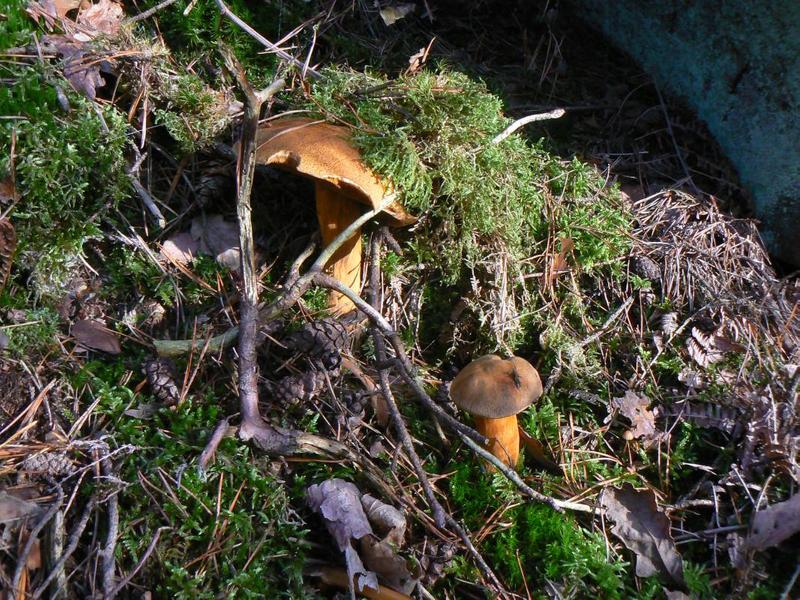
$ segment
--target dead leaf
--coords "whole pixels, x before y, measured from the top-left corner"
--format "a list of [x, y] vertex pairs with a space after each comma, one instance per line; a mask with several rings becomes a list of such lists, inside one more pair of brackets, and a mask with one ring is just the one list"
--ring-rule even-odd
[[225, 221], [222, 215], [201, 215], [192, 220], [190, 235], [199, 242], [198, 251], [207, 255], [214, 256], [218, 263], [233, 271], [238, 271], [240, 267], [239, 234], [237, 222]]
[[81, 5], [81, 0], [47, 0], [46, 6], [54, 6], [55, 14], [62, 19], [66, 17], [67, 13], [77, 8]]
[[[110, 0], [100, 0], [88, 8], [80, 12], [77, 18], [77, 24], [82, 27], [80, 33], [76, 34], [75, 38], [81, 41], [88, 41], [99, 35], [107, 35], [112, 36], [117, 34], [119, 30], [121, 21], [124, 15], [123, 9], [121, 5]], [[88, 39], [81, 39], [78, 35], [85, 35]]]
[[36, 503], [22, 499], [3, 491], [0, 494], [0, 524], [3, 524], [19, 520], [40, 513], [40, 508]]
[[359, 592], [366, 586], [377, 589], [378, 581], [375, 574], [367, 570], [352, 544], [352, 540], [358, 540], [373, 533], [360, 500], [361, 494], [354, 484], [338, 479], [331, 479], [308, 487], [306, 494], [306, 501], [309, 507], [322, 516], [328, 530], [345, 556], [349, 580], [358, 582]]
[[106, 84], [101, 72], [112, 72], [109, 58], [104, 59], [98, 58], [97, 53], [102, 53], [102, 48], [86, 44], [101, 35], [117, 35], [124, 12], [122, 6], [110, 0], [101, 0], [78, 13], [75, 20], [68, 18], [67, 13], [80, 6], [78, 0], [41, 0], [40, 2], [30, 1], [27, 8], [28, 14], [35, 20], [43, 18], [49, 30], [60, 28], [64, 33], [43, 36], [41, 44], [44, 48], [57, 54], [63, 58], [63, 74], [73, 88], [93, 100], [97, 97], [96, 90]]
[[606, 511], [606, 515], [615, 522], [611, 532], [623, 542], [625, 546], [636, 554], [636, 575], [641, 578], [661, 574], [683, 589], [685, 589], [682, 560], [670, 534], [670, 520], [658, 507], [655, 494], [652, 490], [637, 491], [628, 483], [621, 488], [607, 488], [601, 493], [600, 502]]
[[66, 20], [67, 13], [79, 7], [82, 0], [42, 0], [38, 2], [32, 1], [28, 3], [28, 10], [29, 14], [38, 12], [40, 11], [50, 17], [60, 20]]
[[11, 270], [14, 255], [17, 245], [17, 238], [15, 230], [11, 221], [7, 218], [0, 218], [0, 290], [4, 289], [6, 282]]
[[407, 567], [405, 560], [398, 556], [388, 543], [376, 539], [371, 536], [366, 536], [360, 540], [361, 555], [367, 567], [379, 576], [380, 580], [389, 587], [404, 594], [410, 594], [417, 585], [417, 581], [410, 572]]
[[364, 494], [361, 498], [362, 505], [370, 522], [380, 534], [384, 536], [383, 541], [393, 544], [396, 547], [402, 547], [404, 543], [404, 538], [406, 527], [406, 520], [404, 514], [399, 510], [394, 507], [379, 500], [368, 494]]
[[199, 247], [198, 241], [194, 239], [190, 233], [186, 232], [182, 232], [174, 235], [164, 242], [159, 252], [163, 258], [178, 264], [187, 264], [191, 262], [198, 251]]
[[403, 3], [395, 5], [387, 6], [380, 9], [380, 15], [385, 24], [389, 26], [404, 18], [415, 10], [416, 6], [412, 3]]
[[796, 494], [786, 501], [774, 504], [756, 513], [753, 518], [749, 535], [745, 540], [743, 549], [757, 551], [775, 546], [800, 531], [800, 494]]
[[611, 400], [611, 406], [625, 417], [629, 419], [633, 427], [632, 432], [634, 438], [642, 438], [653, 441], [658, 439], [661, 434], [656, 430], [654, 413], [648, 408], [650, 404], [650, 400], [647, 396], [628, 390], [623, 397], [616, 397]]
[[82, 319], [76, 321], [71, 328], [71, 335], [82, 345], [91, 349], [106, 352], [110, 354], [119, 354], [122, 350], [116, 333], [109, 329], [99, 322], [91, 320]]
[[425, 65], [428, 59], [431, 48], [436, 39], [434, 36], [427, 46], [422, 48], [410, 57], [408, 62], [408, 66], [404, 72], [404, 75], [413, 75], [422, 69]]
[[11, 177], [8, 177], [0, 181], [0, 204], [5, 205], [15, 202], [18, 198], [15, 185]]
[[560, 238], [560, 249], [558, 253], [552, 257], [549, 279], [551, 284], [560, 273], [569, 272], [567, 257], [574, 249], [574, 242], [569, 238]]
[[49, 50], [56, 53], [63, 58], [63, 74], [73, 88], [78, 92], [83, 94], [90, 99], [94, 100], [97, 94], [96, 89], [105, 85], [105, 81], [101, 74], [104, 62], [98, 61], [91, 53], [91, 49], [86, 47], [83, 42], [76, 41], [72, 37], [65, 35], [47, 35], [42, 38], [42, 44]]

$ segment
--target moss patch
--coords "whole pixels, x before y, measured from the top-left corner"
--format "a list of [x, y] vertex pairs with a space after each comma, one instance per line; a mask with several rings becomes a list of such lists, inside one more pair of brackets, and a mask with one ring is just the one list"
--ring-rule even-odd
[[[33, 290], [43, 297], [57, 297], [82, 251], [83, 243], [99, 234], [98, 217], [122, 199], [128, 192], [128, 182], [125, 172], [126, 123], [123, 116], [114, 109], [95, 105], [70, 90], [68, 84], [47, 67], [17, 64], [8, 68], [14, 84], [0, 88], [0, 114], [16, 116], [0, 121], [0, 178], [9, 177], [13, 168], [19, 201], [11, 215], [19, 240], [19, 266], [31, 270]], [[70, 112], [63, 112], [57, 101], [57, 86], [63, 90], [70, 103]]]
[[[562, 250], [554, 244], [560, 238], [571, 265], [585, 275], [595, 275], [628, 251], [629, 218], [613, 190], [607, 189], [596, 170], [576, 160], [565, 164], [547, 151], [543, 142], [531, 142], [517, 133], [496, 144], [492, 140], [512, 122], [502, 113], [502, 101], [481, 82], [454, 70], [442, 68], [392, 80], [379, 76], [339, 69], [326, 69], [325, 78], [313, 86], [306, 106], [327, 118], [352, 125], [354, 142], [360, 147], [368, 164], [396, 186], [406, 207], [421, 218], [408, 240], [408, 264], [423, 266], [425, 281], [461, 289], [477, 321], [475, 341], [480, 350], [513, 349], [525, 340], [525, 327], [542, 327], [552, 314], [536, 315], [542, 303], [537, 290], [543, 281], [531, 274], [547, 267], [548, 256]], [[582, 317], [587, 307], [580, 305], [577, 316]]]

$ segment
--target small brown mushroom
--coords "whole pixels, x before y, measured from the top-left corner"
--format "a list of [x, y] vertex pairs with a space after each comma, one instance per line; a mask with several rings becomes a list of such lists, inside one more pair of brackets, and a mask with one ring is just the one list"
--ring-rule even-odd
[[504, 359], [496, 355], [486, 355], [473, 361], [460, 371], [450, 386], [450, 395], [453, 402], [462, 409], [472, 414], [479, 432], [489, 439], [487, 450], [510, 467], [515, 468], [519, 457], [520, 441], [516, 415], [536, 401], [542, 395], [542, 385], [538, 372], [529, 362], [519, 357]]
[[[337, 235], [359, 217], [365, 206], [373, 210], [378, 207], [388, 191], [382, 182], [364, 163], [360, 153], [351, 143], [349, 130], [344, 127], [306, 118], [285, 118], [269, 122], [260, 128], [257, 137], [256, 161], [260, 164], [271, 165], [287, 171], [303, 175], [315, 181], [316, 208], [323, 243], [326, 247]], [[359, 294], [361, 285], [361, 235], [355, 235], [341, 246], [328, 263], [326, 272]], [[416, 220], [395, 201], [384, 209], [392, 225], [409, 225]], [[332, 292], [329, 299], [330, 310], [335, 314], [343, 314], [355, 308], [351, 301], [339, 293]]]

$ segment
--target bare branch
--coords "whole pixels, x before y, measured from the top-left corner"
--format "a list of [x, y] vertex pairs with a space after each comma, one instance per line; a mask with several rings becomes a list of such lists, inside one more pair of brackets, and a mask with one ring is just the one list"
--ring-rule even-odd
[[522, 127], [530, 123], [539, 121], [557, 119], [563, 116], [567, 112], [563, 109], [559, 108], [549, 112], [531, 115], [519, 119], [515, 121], [493, 139], [491, 144], [498, 144]]

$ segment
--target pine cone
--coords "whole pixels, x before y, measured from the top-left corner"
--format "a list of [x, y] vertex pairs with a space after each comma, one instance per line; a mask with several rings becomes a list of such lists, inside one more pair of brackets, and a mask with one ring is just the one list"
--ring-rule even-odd
[[443, 576], [445, 570], [449, 565], [453, 558], [455, 553], [455, 548], [453, 544], [445, 542], [438, 545], [435, 545], [430, 548], [430, 553], [425, 555], [421, 558], [420, 563], [422, 573], [421, 580], [425, 586], [430, 586]]
[[21, 465], [21, 471], [31, 474], [51, 477], [56, 478], [74, 473], [74, 467], [72, 463], [63, 452], [45, 452], [30, 456], [23, 461]]
[[202, 174], [195, 186], [196, 201], [200, 207], [211, 206], [232, 195], [233, 189], [232, 178], [223, 173]]
[[266, 381], [263, 385], [263, 390], [266, 395], [271, 397], [280, 404], [287, 405], [293, 405], [301, 402], [313, 400], [325, 387], [325, 376], [324, 372], [312, 369], [304, 373], [285, 377], [277, 382]]
[[328, 371], [334, 371], [338, 369], [341, 363], [341, 354], [350, 344], [349, 336], [344, 325], [337, 320], [327, 318], [307, 323], [302, 329], [288, 336], [284, 341], [289, 348], [306, 355], [311, 363]]
[[171, 360], [162, 358], [151, 360], [146, 362], [144, 366], [145, 375], [155, 397], [166, 406], [174, 406], [180, 401], [180, 391], [175, 381], [176, 377], [176, 368], [174, 364]]

